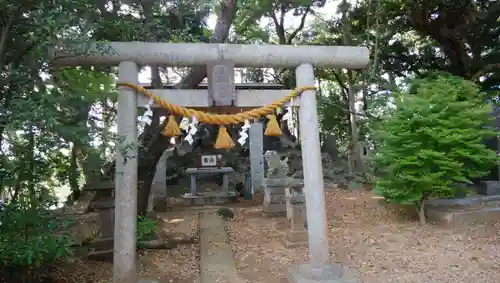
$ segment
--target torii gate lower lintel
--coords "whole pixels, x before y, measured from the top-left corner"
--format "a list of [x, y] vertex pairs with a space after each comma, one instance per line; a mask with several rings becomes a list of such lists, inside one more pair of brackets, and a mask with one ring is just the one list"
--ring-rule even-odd
[[[54, 64], [74, 66], [87, 65], [119, 65], [119, 81], [138, 84], [139, 65], [158, 64], [169, 66], [204, 66], [208, 61], [226, 59], [232, 60], [239, 67], [257, 67], [296, 68], [297, 87], [315, 86], [314, 67], [326, 67], [360, 69], [366, 67], [369, 61], [369, 50], [364, 47], [331, 46], [249, 45], [228, 44], [112, 42], [98, 45], [100, 49], [92, 51], [86, 56], [51, 52]], [[292, 267], [287, 278], [290, 282], [344, 282], [343, 272], [335, 265], [331, 264], [329, 256], [324, 186], [322, 169], [316, 101], [313, 91], [309, 89], [299, 98], [299, 122], [304, 174], [304, 190], [306, 201], [310, 263]], [[136, 264], [137, 164], [137, 147], [132, 145], [137, 145], [137, 106], [144, 103], [144, 98], [138, 98], [134, 89], [119, 86], [117, 132], [122, 138], [120, 144], [128, 149], [125, 153], [117, 149], [116, 160], [115, 222], [114, 260], [113, 283], [137, 283]], [[167, 99], [176, 97], [180, 100], [170, 102], [186, 106], [196, 106], [205, 107], [208, 102], [208, 92], [204, 97], [200, 91], [197, 96], [190, 91], [191, 97], [181, 98], [176, 90], [152, 90]], [[269, 100], [274, 99], [264, 95], [251, 98], [240, 92], [241, 99], [236, 98], [236, 103], [244, 108], [254, 104], [259, 107]], [[350, 278], [345, 278], [345, 282], [358, 282]]]

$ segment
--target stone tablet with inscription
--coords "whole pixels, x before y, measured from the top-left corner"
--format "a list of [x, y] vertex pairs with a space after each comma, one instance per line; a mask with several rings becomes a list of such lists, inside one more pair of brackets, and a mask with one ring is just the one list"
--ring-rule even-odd
[[213, 106], [233, 106], [233, 102], [235, 101], [234, 82], [234, 62], [230, 60], [218, 60], [214, 61], [207, 62], [207, 68], [208, 88], [210, 100], [214, 103]]

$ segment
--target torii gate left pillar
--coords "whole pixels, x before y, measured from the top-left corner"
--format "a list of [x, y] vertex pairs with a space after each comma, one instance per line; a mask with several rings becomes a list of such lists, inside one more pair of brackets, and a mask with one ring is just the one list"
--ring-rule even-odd
[[[297, 86], [311, 85], [315, 83], [313, 68], [347, 68], [356, 69], [363, 68], [369, 63], [369, 52], [367, 48], [360, 47], [264, 45], [158, 43], [124, 42], [112, 42], [95, 45], [87, 55], [51, 53], [55, 63], [74, 66], [85, 65], [119, 65], [120, 69], [119, 77], [122, 82], [137, 83], [138, 65], [197, 66], [204, 66], [208, 61], [226, 59], [232, 60], [237, 67], [276, 68], [296, 68]], [[350, 283], [359, 282], [356, 278], [348, 277], [339, 265], [331, 264], [328, 242], [324, 186], [321, 160], [315, 91], [305, 91], [298, 100], [300, 108], [299, 116], [304, 176], [304, 180], [308, 228], [308, 238], [310, 262], [292, 267], [289, 271], [287, 278], [290, 283], [299, 282], [323, 282]], [[134, 91], [121, 87], [118, 102], [118, 135], [120, 139], [117, 154], [115, 202], [115, 230], [113, 283], [137, 283], [136, 264], [136, 235], [137, 177], [137, 104], [144, 97], [137, 97]], [[209, 105], [209, 93], [191, 90], [150, 90], [156, 95], [173, 103], [190, 107]], [[241, 107], [267, 104], [285, 96], [275, 92], [258, 91], [253, 93], [236, 92], [236, 106]]]

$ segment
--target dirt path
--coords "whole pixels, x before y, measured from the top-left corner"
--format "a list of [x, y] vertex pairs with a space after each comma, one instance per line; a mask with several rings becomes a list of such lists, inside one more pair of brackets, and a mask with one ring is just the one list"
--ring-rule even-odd
[[[155, 280], [161, 283], [200, 283], [199, 274], [199, 219], [195, 210], [186, 209], [179, 211], [165, 213], [158, 215], [160, 219], [158, 229], [158, 233], [160, 237], [164, 238], [168, 236], [189, 235], [195, 237], [195, 244], [184, 245], [180, 245], [176, 248], [168, 250], [143, 250], [139, 252], [137, 261], [138, 275], [140, 279], [146, 279]], [[58, 278], [58, 283], [108, 283], [112, 281], [112, 264], [99, 262], [95, 262], [84, 260], [77, 260], [62, 265], [54, 271], [54, 277]]]
[[[405, 216], [386, 209], [378, 204], [378, 200], [374, 198], [371, 192], [359, 191], [339, 191], [327, 193], [327, 207], [331, 256], [333, 261], [340, 262], [356, 271], [365, 283], [383, 283], [396, 282], [400, 283], [429, 282], [451, 283], [468, 281], [486, 283], [498, 282], [500, 275], [500, 231], [497, 225], [487, 224], [461, 228], [461, 230], [446, 230], [429, 225], [423, 226]], [[294, 263], [306, 262], [308, 258], [307, 248], [285, 249], [279, 240], [272, 234], [272, 226], [279, 218], [274, 219], [261, 216], [261, 207], [238, 209], [236, 219], [228, 222], [228, 229], [233, 250], [241, 276], [251, 282], [281, 283], [283, 279], [282, 275], [287, 267]]]

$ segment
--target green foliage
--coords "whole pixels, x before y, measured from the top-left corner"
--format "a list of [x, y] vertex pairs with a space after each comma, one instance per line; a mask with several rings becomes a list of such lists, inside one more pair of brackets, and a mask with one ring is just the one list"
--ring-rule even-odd
[[57, 219], [51, 210], [48, 209], [51, 204], [49, 201], [43, 201], [31, 200], [29, 201], [16, 203], [7, 205], [1, 214], [0, 239], [0, 270], [20, 271], [39, 268], [44, 265], [50, 264], [65, 258], [71, 254], [70, 247], [71, 241], [68, 233], [64, 232], [70, 227], [71, 222], [63, 219]]
[[221, 207], [217, 209], [216, 214], [226, 220], [231, 219], [232, 219], [235, 217], [235, 213], [233, 209], [225, 207]]
[[347, 99], [342, 94], [342, 90], [338, 88], [333, 83], [329, 83], [321, 88], [321, 92], [317, 99], [318, 116], [322, 133], [333, 133], [339, 144], [344, 143], [348, 140], [349, 117], [348, 107]]
[[375, 134], [378, 147], [372, 161], [377, 174], [374, 191], [390, 201], [407, 204], [418, 204], [423, 200], [430, 197], [454, 197], [457, 189], [450, 185], [457, 183], [471, 183], [470, 178], [486, 175], [496, 160], [496, 152], [486, 148], [483, 142], [484, 138], [495, 136], [495, 132], [484, 126], [489, 125], [491, 106], [484, 103], [482, 95], [477, 86], [471, 82], [452, 76], [437, 75], [426, 79], [415, 81], [411, 89], [413, 93], [401, 93], [395, 97], [395, 106], [378, 124]]
[[156, 237], [157, 231], [157, 222], [153, 220], [140, 216], [139, 215], [137, 219], [136, 238], [137, 242], [139, 242], [145, 240], [150, 240]]

